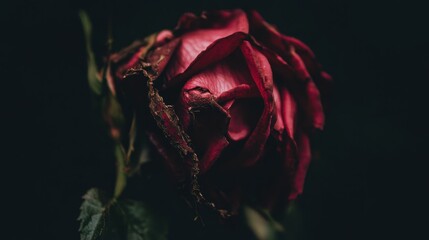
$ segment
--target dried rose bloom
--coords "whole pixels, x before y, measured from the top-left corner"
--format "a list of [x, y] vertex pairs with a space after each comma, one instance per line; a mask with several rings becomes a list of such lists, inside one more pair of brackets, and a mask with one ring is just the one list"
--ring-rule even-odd
[[235, 212], [243, 201], [253, 202], [268, 208], [283, 206], [302, 192], [305, 176], [311, 157], [309, 135], [324, 126], [324, 111], [320, 95], [325, 96], [330, 84], [331, 78], [321, 67], [310, 48], [297, 39], [281, 34], [255, 11], [245, 12], [241, 10], [204, 11], [200, 17], [189, 13], [183, 15], [174, 31], [164, 30], [144, 40], [138, 41], [109, 58], [108, 81], [110, 88], [122, 105], [129, 130], [134, 115], [140, 136], [146, 136], [157, 151], [172, 177], [173, 181], [180, 185], [186, 184], [199, 202], [213, 202], [216, 208]]

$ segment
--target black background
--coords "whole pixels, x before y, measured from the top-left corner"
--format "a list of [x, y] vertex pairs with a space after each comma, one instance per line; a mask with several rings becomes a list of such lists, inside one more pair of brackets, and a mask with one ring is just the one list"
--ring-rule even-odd
[[92, 186], [106, 187], [111, 185], [114, 163], [108, 152], [110, 146], [95, 117], [86, 80], [86, 60], [83, 35], [77, 12], [79, 8], [87, 10], [93, 22], [94, 37], [93, 42], [98, 58], [104, 54], [107, 32], [107, 21], [111, 18], [115, 49], [125, 46], [133, 40], [164, 28], [174, 28], [178, 18], [185, 11], [199, 12], [204, 9], [241, 7], [258, 9], [267, 21], [276, 25], [283, 33], [297, 37], [311, 46], [320, 61], [335, 80], [334, 93], [325, 131], [321, 139], [321, 158], [312, 164], [302, 201], [306, 239], [384, 239], [390, 237], [399, 237], [403, 239], [423, 239], [428, 222], [428, 174], [425, 167], [429, 159], [426, 146], [428, 125], [426, 116], [429, 73], [429, 20], [428, 7], [413, 1], [270, 1], [155, 1], [137, 0], [109, 1], [18, 1], [1, 8], [2, 36], [1, 54], [2, 96], [4, 106], [2, 110], [5, 145], [2, 171], [5, 178], [1, 197], [9, 203], [2, 205], [7, 215], [3, 215], [13, 237], [6, 239], [78, 239], [78, 212], [82, 194]]

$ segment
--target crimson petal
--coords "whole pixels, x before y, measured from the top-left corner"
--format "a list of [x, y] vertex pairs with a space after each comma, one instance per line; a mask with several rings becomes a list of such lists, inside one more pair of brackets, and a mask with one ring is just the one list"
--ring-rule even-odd
[[248, 41], [244, 41], [240, 48], [248, 66], [253, 80], [261, 95], [264, 104], [264, 108], [261, 114], [259, 121], [244, 145], [243, 150], [238, 159], [238, 163], [246, 166], [250, 166], [256, 163], [256, 162], [260, 157], [263, 152], [263, 149], [270, 133], [270, 129], [274, 107], [273, 100], [273, 82], [271, 69], [267, 59], [259, 52], [253, 49], [252, 45]]
[[215, 101], [215, 98], [210, 93], [206, 92], [200, 88], [197, 88], [186, 91], [183, 95], [184, 100], [182, 103], [186, 109], [189, 109], [188, 114], [192, 116], [190, 125], [188, 129], [193, 144], [198, 155], [202, 156], [200, 162], [200, 169], [202, 174], [209, 170], [225, 148], [227, 147], [229, 143], [225, 136], [227, 132], [228, 126], [231, 118], [227, 111]]
[[308, 46], [301, 41], [295, 38], [287, 36], [283, 36], [283, 40], [289, 45], [293, 46], [296, 52], [301, 58], [313, 80], [320, 92], [322, 97], [322, 102], [325, 109], [329, 106], [328, 102], [330, 94], [332, 87], [332, 78], [327, 72], [323, 70], [322, 65], [317, 61], [313, 52]]
[[323, 129], [324, 121], [324, 115], [323, 108], [321, 103], [319, 91], [312, 80], [310, 75], [308, 72], [304, 63], [298, 54], [295, 53], [293, 46], [290, 51], [291, 55], [291, 64], [297, 72], [297, 75], [301, 80], [306, 82], [305, 89], [307, 98], [306, 101], [306, 108], [305, 110], [311, 118], [311, 123], [313, 127], [319, 129]]
[[241, 84], [237, 86], [224, 92], [217, 97], [216, 101], [221, 104], [223, 104], [229, 101], [236, 99], [240, 99], [258, 97], [258, 93], [253, 90], [248, 84]]
[[282, 103], [281, 96], [279, 92], [279, 90], [276, 84], [274, 84], [273, 93], [274, 100], [275, 106], [275, 111], [273, 115], [274, 119], [273, 120], [273, 134], [276, 139], [280, 141], [282, 140], [282, 137], [284, 129], [285, 128], [282, 113]]
[[[178, 28], [183, 32], [175, 36], [181, 39], [182, 43], [178, 49], [173, 61], [170, 66], [169, 70], [166, 75], [168, 80], [185, 71], [198, 55], [214, 42], [219, 39], [226, 37], [237, 32], [248, 33], [249, 31], [249, 27], [246, 15], [242, 10], [236, 10], [232, 11], [216, 11], [206, 12], [199, 18], [191, 14], [186, 14], [180, 22]], [[188, 28], [194, 29], [191, 32]]]
[[234, 99], [232, 103], [228, 108], [229, 112], [231, 116], [231, 120], [228, 129], [228, 136], [230, 140], [237, 141], [244, 140], [250, 136], [253, 130], [256, 126], [259, 120], [261, 114], [263, 110], [264, 106], [260, 98], [250, 98], [246, 99]]
[[[216, 63], [230, 55], [233, 51], [237, 49], [240, 45], [248, 36], [248, 35], [242, 32], [237, 32], [224, 38], [219, 39], [214, 42], [210, 45], [195, 58], [189, 66], [184, 72], [180, 73], [173, 78], [169, 80], [167, 78], [166, 86], [169, 87], [180, 84], [184, 84], [184, 80], [185, 81], [210, 65]], [[167, 67], [172, 70], [175, 66], [173, 62], [173, 66]]]
[[207, 67], [202, 71], [192, 76], [183, 87], [185, 91], [196, 87], [205, 89], [211, 93], [215, 98], [241, 85], [247, 85], [249, 89], [248, 95], [257, 94], [257, 89], [251, 78], [248, 68], [241, 53], [238, 51], [234, 51], [231, 55], [212, 65]]
[[[189, 126], [190, 119], [189, 112], [189, 106], [196, 98], [190, 98], [186, 96], [192, 93], [198, 93], [199, 98], [210, 99], [207, 104], [211, 102], [211, 98], [215, 98], [217, 103], [222, 105], [225, 109], [230, 111], [230, 114], [234, 114], [231, 120], [228, 135], [234, 140], [243, 139], [249, 135], [255, 124], [251, 123], [254, 118], [258, 119], [258, 116], [252, 116], [248, 122], [242, 114], [250, 112], [252, 114], [244, 114], [250, 118], [255, 109], [250, 107], [242, 108], [250, 110], [242, 112], [239, 106], [237, 112], [237, 104], [246, 106], [246, 103], [238, 99], [260, 97], [258, 90], [253, 80], [242, 54], [237, 50], [229, 56], [217, 63], [204, 69], [203, 71], [190, 78], [183, 87], [180, 100], [176, 106], [177, 111], [185, 129]], [[240, 133], [241, 137], [235, 137], [236, 133]], [[238, 122], [242, 122], [239, 124], [234, 124]]]
[[294, 139], [295, 129], [296, 108], [296, 104], [294, 99], [290, 93], [286, 88], [282, 88], [284, 89], [281, 89], [281, 102], [282, 104], [281, 113], [283, 120], [284, 121], [286, 130], [290, 139]]
[[[330, 81], [330, 76], [326, 73], [322, 71], [321, 66], [317, 62], [312, 51], [302, 42], [294, 38], [283, 35], [277, 31], [277, 29], [265, 21], [259, 13], [255, 11], [248, 12], [248, 14], [250, 25], [250, 31], [261, 44], [277, 53], [282, 59], [287, 61], [291, 65], [299, 80], [305, 84], [304, 91], [307, 99], [303, 99], [304, 108], [311, 119], [311, 123], [314, 128], [322, 129], [323, 127], [324, 119], [323, 110], [319, 94], [319, 91], [313, 81], [313, 78], [326, 88], [328, 88], [325, 83]], [[277, 69], [281, 65], [285, 66], [285, 70], [280, 68], [283, 73], [289, 72], [287, 68], [291, 68], [290, 67], [271, 56], [270, 61], [277, 65]], [[284, 79], [291, 79], [290, 75]], [[297, 85], [299, 83], [292, 83], [293, 85]], [[298, 52], [294, 51], [296, 47]], [[300, 93], [295, 94], [300, 95]]]

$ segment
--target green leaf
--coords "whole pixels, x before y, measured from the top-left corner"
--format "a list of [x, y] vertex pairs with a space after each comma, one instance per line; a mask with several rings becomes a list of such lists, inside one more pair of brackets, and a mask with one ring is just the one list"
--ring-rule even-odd
[[166, 240], [168, 233], [168, 220], [165, 213], [160, 209], [147, 203], [133, 200], [108, 200], [100, 190], [92, 188], [83, 197], [84, 201], [81, 206], [81, 212], [78, 218], [80, 222], [80, 226], [79, 230], [81, 235], [81, 240], [98, 240], [102, 239], [107, 240], [125, 239], [130, 240]]
[[117, 207], [122, 211], [124, 220], [127, 227], [127, 240], [162, 240], [167, 239], [168, 229], [168, 224], [165, 216], [156, 211], [156, 209], [147, 204], [138, 201], [130, 200], [125, 200], [118, 203]]
[[102, 232], [104, 228], [105, 220], [105, 199], [103, 195], [100, 190], [92, 188], [83, 197], [84, 201], [81, 206], [80, 210], [81, 210], [78, 220], [80, 221], [80, 227], [79, 229], [81, 237], [81, 240], [95, 240], [100, 239]]

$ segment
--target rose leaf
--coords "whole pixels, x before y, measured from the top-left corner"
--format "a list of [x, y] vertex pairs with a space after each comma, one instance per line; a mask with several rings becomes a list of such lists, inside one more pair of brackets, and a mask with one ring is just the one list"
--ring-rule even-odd
[[143, 202], [132, 200], [125, 200], [119, 201], [116, 206], [120, 211], [122, 219], [126, 226], [126, 230], [127, 240], [162, 240], [167, 239], [168, 231], [168, 225], [166, 220], [163, 215], [156, 212], [156, 208], [151, 207]]
[[101, 191], [97, 189], [93, 188], [88, 191], [83, 197], [84, 201], [81, 206], [80, 210], [80, 214], [77, 221], [80, 221], [80, 227], [79, 229], [81, 237], [81, 240], [95, 240], [100, 238], [104, 229], [106, 215], [105, 214], [105, 204], [106, 200]]

